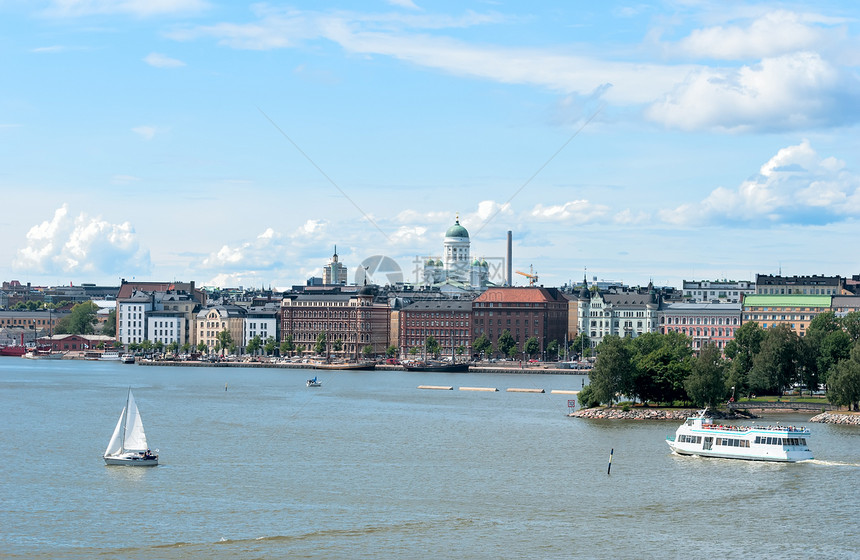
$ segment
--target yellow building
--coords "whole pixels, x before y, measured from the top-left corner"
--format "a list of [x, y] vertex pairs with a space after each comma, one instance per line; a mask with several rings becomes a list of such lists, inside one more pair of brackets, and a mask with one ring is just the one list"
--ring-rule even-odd
[[764, 329], [771, 328], [781, 324], [787, 324], [796, 334], [803, 337], [811, 321], [818, 315], [831, 310], [831, 295], [793, 295], [749, 295], [744, 298], [742, 314], [742, 323], [755, 322]]

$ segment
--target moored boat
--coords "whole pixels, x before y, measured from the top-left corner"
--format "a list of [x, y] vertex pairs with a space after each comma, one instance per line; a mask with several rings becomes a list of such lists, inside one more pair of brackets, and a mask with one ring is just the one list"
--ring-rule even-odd
[[675, 436], [667, 436], [667, 443], [674, 452], [683, 455], [750, 460], [786, 462], [795, 462], [813, 459], [813, 454], [806, 444], [810, 434], [808, 428], [782, 425], [768, 426], [740, 426], [715, 424], [712, 419], [705, 416], [707, 411], [703, 410], [698, 416], [688, 418], [676, 431]]
[[134, 364], [135, 362], [135, 356], [132, 354], [124, 354], [121, 359], [122, 363], [125, 364]]
[[307, 380], [306, 385], [308, 387], [321, 387], [321, 383], [317, 378], [316, 376], [312, 378]]
[[313, 364], [314, 369], [331, 370], [374, 370], [376, 366], [375, 362], [335, 362], [331, 363], [319, 363]]
[[118, 361], [121, 359], [121, 355], [118, 351], [112, 350], [105, 350], [101, 355], [98, 360], [107, 361]]
[[0, 356], [15, 357], [20, 357], [27, 353], [27, 347], [23, 346], [11, 345], [13, 346], [5, 346], [0, 349]]
[[22, 357], [28, 359], [37, 359], [58, 360], [63, 358], [66, 354], [65, 352], [54, 352], [48, 347], [47, 349], [41, 348], [29, 349]]
[[428, 361], [424, 362], [403, 363], [404, 367], [407, 371], [430, 372], [469, 372], [470, 362], [441, 362]]

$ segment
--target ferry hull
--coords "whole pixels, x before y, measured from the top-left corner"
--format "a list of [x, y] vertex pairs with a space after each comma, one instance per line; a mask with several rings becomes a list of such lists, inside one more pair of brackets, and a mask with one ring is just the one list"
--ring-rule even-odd
[[792, 452], [783, 457], [779, 456], [768, 456], [725, 453], [713, 450], [695, 449], [688, 449], [674, 444], [674, 442], [666, 441], [672, 451], [680, 455], [691, 456], [698, 456], [712, 458], [735, 459], [753, 461], [776, 462], [786, 462], [790, 463], [808, 460], [814, 459], [812, 452]]

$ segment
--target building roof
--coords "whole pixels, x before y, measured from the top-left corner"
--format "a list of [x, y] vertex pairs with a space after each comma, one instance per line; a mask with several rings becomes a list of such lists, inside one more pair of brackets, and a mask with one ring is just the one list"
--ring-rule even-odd
[[791, 295], [748, 295], [744, 298], [743, 307], [831, 307], [831, 295], [799, 295], [793, 294]]
[[415, 302], [403, 308], [404, 311], [417, 311], [421, 312], [425, 311], [456, 312], [467, 312], [471, 310], [472, 306], [472, 302], [468, 300], [425, 300]]
[[660, 310], [664, 312], [671, 312], [694, 313], [698, 312], [709, 313], [715, 312], [732, 313], [739, 313], [742, 307], [740, 303], [665, 303]]
[[540, 287], [491, 287], [475, 299], [475, 302], [497, 302], [510, 303], [565, 302], [558, 291]]
[[468, 239], [469, 237], [468, 231], [459, 223], [459, 219], [457, 218], [454, 225], [448, 228], [446, 232], [445, 237], [459, 238], [464, 238]]

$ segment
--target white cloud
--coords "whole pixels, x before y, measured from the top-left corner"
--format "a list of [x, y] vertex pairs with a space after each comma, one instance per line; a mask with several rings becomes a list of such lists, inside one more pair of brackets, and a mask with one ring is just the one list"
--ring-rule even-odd
[[669, 64], [581, 54], [574, 48], [513, 47], [471, 43], [432, 32], [511, 22], [504, 14], [467, 12], [461, 17], [405, 13], [362, 14], [346, 12], [308, 12], [255, 5], [256, 21], [244, 24], [226, 23], [175, 30], [170, 36], [181, 41], [206, 36], [234, 48], [259, 50], [294, 47], [313, 40], [332, 41], [353, 54], [387, 56], [452, 74], [510, 84], [528, 84], [573, 97], [630, 106], [646, 105], [645, 117], [669, 128], [736, 132], [786, 130], [825, 126], [840, 126], [860, 120], [860, 80], [851, 66], [839, 66], [835, 60], [847, 58], [845, 52], [855, 50], [841, 29], [833, 29], [842, 19], [785, 11], [735, 10], [744, 17], [729, 24], [698, 29], [678, 43], [663, 45], [670, 54], [732, 60], [759, 60], [740, 67], [711, 67], [700, 64]]
[[419, 9], [417, 5], [411, 0], [386, 0], [389, 4], [394, 6], [417, 10]]
[[645, 224], [650, 222], [652, 218], [651, 215], [646, 212], [634, 212], [629, 209], [624, 210], [616, 213], [613, 218], [613, 222], [620, 225], [632, 225]]
[[139, 135], [144, 139], [148, 141], [153, 139], [156, 134], [157, 130], [155, 126], [141, 125], [143, 126], [138, 126], [131, 129], [134, 132]]
[[[717, 26], [694, 30], [689, 36], [681, 40], [676, 46], [681, 53], [691, 56], [728, 60], [743, 60], [753, 58], [773, 57], [800, 51], [815, 49], [833, 40], [834, 34], [845, 35], [840, 31], [834, 32], [830, 25], [844, 21], [821, 17], [816, 15], [777, 10], [763, 14], [745, 26], [739, 25]], [[820, 26], [827, 23], [828, 27]]]
[[75, 17], [104, 14], [121, 14], [142, 17], [186, 13], [194, 13], [202, 11], [209, 7], [209, 3], [203, 0], [52, 0], [43, 13], [52, 17]]
[[607, 206], [593, 203], [587, 200], [582, 199], [568, 202], [560, 205], [545, 206], [539, 203], [531, 210], [530, 215], [533, 219], [540, 221], [562, 221], [582, 224], [591, 222], [602, 219], [607, 213], [609, 209]]
[[774, 58], [764, 59], [761, 63], [736, 69], [701, 69], [691, 74], [662, 100], [651, 105], [645, 113], [649, 118], [669, 127], [685, 130], [709, 129], [738, 132], [780, 130], [788, 130], [826, 125], [843, 125], [858, 120], [858, 113], [855, 104], [860, 95], [860, 82], [855, 74], [845, 74], [815, 53], [803, 52]]
[[844, 163], [834, 158], [821, 158], [805, 139], [801, 144], [784, 148], [761, 167], [758, 175], [741, 183], [735, 190], [722, 187], [713, 190], [702, 202], [685, 204], [674, 209], [661, 212], [661, 218], [668, 223], [687, 226], [723, 222], [758, 223], [763, 225], [780, 223], [803, 224], [820, 224], [836, 222], [849, 217], [860, 217], [860, 177], [844, 170]]
[[144, 57], [143, 61], [151, 66], [159, 68], [176, 68], [185, 66], [185, 63], [180, 60], [172, 58], [162, 54], [153, 52]]
[[130, 223], [112, 224], [98, 217], [92, 218], [82, 213], [72, 220], [67, 207], [66, 203], [56, 210], [52, 219], [32, 227], [26, 235], [27, 245], [19, 250], [12, 267], [22, 272], [52, 274], [64, 273], [112, 276], [125, 273], [129, 270], [145, 272], [150, 268], [149, 253], [140, 247], [135, 230]]

